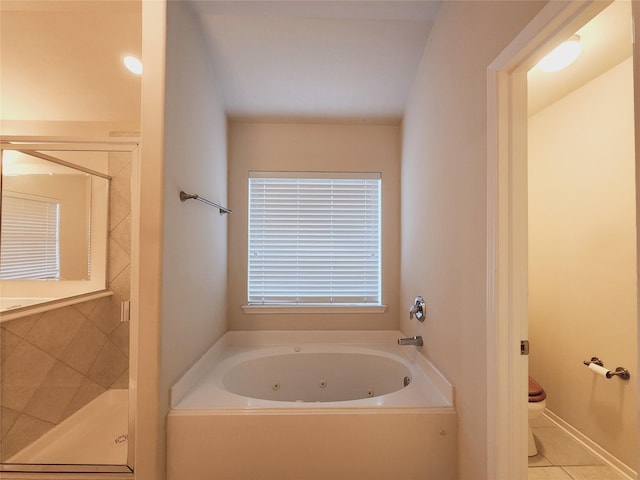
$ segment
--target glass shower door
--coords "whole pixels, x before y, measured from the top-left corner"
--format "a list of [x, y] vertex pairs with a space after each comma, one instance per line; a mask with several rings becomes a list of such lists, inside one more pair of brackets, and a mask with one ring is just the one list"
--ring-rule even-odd
[[[128, 306], [130, 299], [131, 230], [131, 172], [137, 143], [111, 145], [7, 143], [2, 141], [2, 214], [0, 254], [0, 339], [2, 343], [0, 363], [0, 407], [1, 411], [0, 472], [131, 472], [133, 463], [132, 429], [133, 417], [130, 411], [129, 335]], [[46, 269], [39, 272], [44, 256]]]

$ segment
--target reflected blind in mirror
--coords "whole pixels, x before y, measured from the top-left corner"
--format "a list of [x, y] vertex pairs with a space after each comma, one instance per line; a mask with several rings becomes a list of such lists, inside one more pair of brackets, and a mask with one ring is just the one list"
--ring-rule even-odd
[[59, 250], [59, 203], [53, 199], [9, 192], [5, 192], [2, 197], [2, 213], [0, 247], [0, 279], [58, 279], [60, 275]]

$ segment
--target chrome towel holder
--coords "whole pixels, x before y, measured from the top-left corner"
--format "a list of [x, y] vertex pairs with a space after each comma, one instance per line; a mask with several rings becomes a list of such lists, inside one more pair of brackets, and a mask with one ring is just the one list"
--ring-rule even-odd
[[179, 195], [181, 202], [185, 202], [186, 200], [191, 199], [198, 200], [206, 204], [214, 207], [219, 209], [219, 214], [221, 215], [233, 213], [231, 212], [233, 211], [225, 207], [221, 206], [202, 197], [197, 194], [188, 194], [181, 190]]

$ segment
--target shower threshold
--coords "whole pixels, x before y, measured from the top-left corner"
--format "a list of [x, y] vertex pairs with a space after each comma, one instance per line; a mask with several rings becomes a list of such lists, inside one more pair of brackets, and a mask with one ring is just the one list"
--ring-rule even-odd
[[105, 392], [2, 464], [0, 471], [15, 472], [132, 472], [127, 465], [128, 443], [128, 389], [113, 389]]

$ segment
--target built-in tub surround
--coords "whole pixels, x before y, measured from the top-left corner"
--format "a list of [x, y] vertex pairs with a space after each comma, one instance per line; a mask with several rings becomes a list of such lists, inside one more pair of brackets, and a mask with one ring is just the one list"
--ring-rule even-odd
[[389, 331], [354, 332], [316, 331], [310, 332], [264, 331], [260, 332], [229, 332], [208, 351], [172, 389], [172, 407], [168, 417], [168, 479], [206, 479], [212, 471], [224, 479], [269, 478], [292, 479], [359, 478], [425, 478], [454, 479], [456, 468], [456, 415], [453, 403], [453, 390], [446, 380], [415, 347], [396, 345], [401, 332]]

